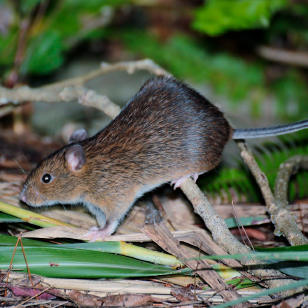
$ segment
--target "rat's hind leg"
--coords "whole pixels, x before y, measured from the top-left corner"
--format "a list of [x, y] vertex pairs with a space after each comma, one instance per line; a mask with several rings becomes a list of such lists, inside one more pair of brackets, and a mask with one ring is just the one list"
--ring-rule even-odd
[[195, 184], [197, 180], [199, 175], [198, 173], [192, 173], [194, 174], [190, 174], [179, 178], [172, 181], [171, 182], [171, 186], [173, 186], [174, 190], [182, 185], [185, 180], [190, 177], [194, 180]]

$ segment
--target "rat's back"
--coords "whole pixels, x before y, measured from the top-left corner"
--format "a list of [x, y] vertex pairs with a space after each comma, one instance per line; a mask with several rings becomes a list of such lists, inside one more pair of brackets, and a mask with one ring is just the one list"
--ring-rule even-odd
[[213, 169], [220, 161], [223, 149], [231, 134], [232, 129], [220, 110], [196, 91], [190, 88], [185, 84], [170, 77], [157, 77], [147, 81], [116, 118], [103, 130], [95, 136], [96, 142], [104, 147], [103, 153], [113, 157], [113, 161], [121, 161], [123, 166], [134, 170], [144, 179], [156, 177], [166, 181], [181, 177], [188, 174], [201, 173]]

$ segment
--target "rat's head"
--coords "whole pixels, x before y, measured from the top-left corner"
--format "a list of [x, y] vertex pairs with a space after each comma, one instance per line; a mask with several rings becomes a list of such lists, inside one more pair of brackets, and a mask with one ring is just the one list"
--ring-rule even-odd
[[85, 169], [86, 158], [83, 147], [79, 144], [75, 144], [87, 138], [85, 130], [78, 130], [72, 134], [68, 146], [65, 147], [44, 159], [29, 175], [20, 194], [20, 199], [30, 205], [35, 207], [52, 205], [59, 203], [77, 203], [81, 201], [82, 195], [84, 190], [82, 180]]

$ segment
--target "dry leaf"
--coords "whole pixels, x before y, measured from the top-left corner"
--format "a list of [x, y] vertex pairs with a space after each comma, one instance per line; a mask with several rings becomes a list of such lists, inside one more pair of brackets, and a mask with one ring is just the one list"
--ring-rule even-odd
[[[43, 291], [43, 290], [34, 289], [34, 288], [21, 287], [9, 285], [4, 283], [0, 283], [1, 288], [2, 287], [5, 287], [9, 289], [13, 292], [15, 296], [30, 297], [32, 297], [39, 293]], [[37, 299], [48, 300], [56, 298], [56, 296], [51, 294], [50, 294], [46, 292], [51, 291], [56, 294], [57, 290], [49, 290], [37, 296]]]
[[104, 300], [103, 306], [110, 307], [110, 306], [125, 307], [138, 306], [150, 304], [154, 302], [160, 302], [159, 300], [155, 299], [150, 295], [124, 294], [122, 295], [115, 295], [107, 296]]
[[102, 305], [102, 299], [96, 297], [92, 295], [87, 295], [89, 294], [82, 293], [76, 290], [71, 290], [68, 295], [81, 306], [84, 307], [84, 306], [99, 307]]
[[23, 234], [23, 237], [30, 238], [43, 238], [47, 239], [62, 238], [68, 238], [82, 240], [87, 240], [87, 238], [83, 236], [89, 231], [85, 229], [66, 226], [57, 226], [55, 227], [51, 227], [38, 229], [34, 231], [27, 232]]
[[181, 302], [191, 301], [195, 301], [196, 300], [196, 296], [193, 293], [189, 288], [184, 287], [182, 288], [172, 288], [172, 290], [170, 292], [175, 298]]

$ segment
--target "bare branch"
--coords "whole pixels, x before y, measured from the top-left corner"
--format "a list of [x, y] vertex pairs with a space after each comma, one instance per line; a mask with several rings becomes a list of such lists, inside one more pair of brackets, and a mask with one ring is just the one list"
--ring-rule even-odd
[[149, 59], [143, 59], [145, 60], [135, 61], [120, 62], [112, 64], [102, 62], [100, 68], [82, 76], [66, 80], [53, 84], [43, 87], [48, 89], [55, 88], [63, 88], [68, 86], [77, 85], [83, 85], [89, 81], [98, 77], [99, 76], [106, 74], [113, 71], [125, 71], [129, 74], [133, 74], [136, 70], [146, 70], [156, 75], [171, 75], [167, 71], [163, 69], [159, 66], [153, 61]]
[[259, 46], [261, 47], [257, 48], [257, 53], [262, 57], [268, 60], [285, 64], [303, 67], [308, 67], [308, 53], [300, 52], [289, 51], [280, 49], [277, 49], [265, 46]]
[[107, 96], [99, 94], [92, 90], [87, 89], [83, 85], [87, 82], [99, 76], [112, 71], [124, 70], [131, 74], [138, 70], [146, 70], [157, 75], [169, 75], [168, 72], [161, 68], [151, 60], [147, 59], [139, 61], [123, 62], [112, 64], [103, 63], [100, 69], [95, 70], [85, 75], [79, 77], [66, 80], [60, 82], [34, 89], [27, 86], [13, 89], [8, 89], [4, 87], [0, 87], [0, 106], [12, 103], [18, 104], [29, 101], [38, 102], [56, 103], [61, 102], [68, 102], [76, 100], [82, 105], [94, 107], [106, 113], [111, 118], [115, 118], [120, 111], [120, 107], [111, 101]]
[[249, 253], [250, 249], [246, 246], [242, 244], [237, 240], [234, 237], [230, 232], [224, 220], [218, 215], [205, 196], [198, 187], [193, 181], [193, 180], [189, 178], [181, 185], [181, 189], [193, 205], [195, 213], [197, 213], [203, 220], [210, 231], [212, 235], [215, 242], [219, 245], [225, 250], [232, 254], [241, 253]]
[[302, 233], [297, 226], [295, 218], [287, 207], [287, 190], [289, 178], [293, 170], [300, 167], [303, 168], [308, 168], [308, 157], [296, 156], [288, 160], [288, 161], [281, 165], [276, 181], [275, 190], [275, 198], [269, 186], [269, 184], [265, 174], [260, 169], [251, 152], [246, 143], [242, 142], [237, 142], [241, 150], [242, 150], [241, 155], [254, 176], [260, 188], [265, 201], [267, 210], [271, 214], [271, 219], [275, 225], [275, 234], [279, 235], [283, 234], [287, 239], [291, 245], [296, 245], [307, 244], [308, 240]]
[[266, 175], [262, 172], [254, 158], [251, 151], [246, 143], [241, 141], [237, 141], [237, 143], [242, 152], [241, 151], [241, 155], [243, 159], [251, 171], [257, 182], [260, 188], [268, 210], [273, 203], [274, 205], [274, 197], [270, 188], [269, 185]]
[[297, 173], [299, 169], [308, 169], [308, 156], [303, 156], [299, 155], [290, 158], [281, 165], [276, 179], [274, 195], [275, 195], [275, 202], [269, 209], [272, 219], [275, 223], [275, 234], [278, 235], [283, 234], [287, 238], [289, 242], [292, 246], [297, 245], [301, 245], [308, 244], [308, 240], [302, 233], [299, 229], [296, 222], [294, 215], [290, 211], [288, 204], [287, 194], [288, 192], [288, 183], [291, 175]]

